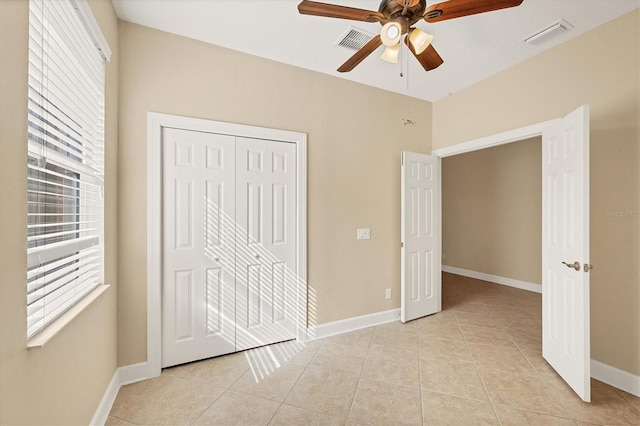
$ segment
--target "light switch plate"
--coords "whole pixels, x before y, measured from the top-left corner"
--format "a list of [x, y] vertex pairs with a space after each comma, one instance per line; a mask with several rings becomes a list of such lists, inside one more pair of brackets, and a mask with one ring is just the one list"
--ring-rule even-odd
[[362, 228], [364, 229], [358, 228], [357, 231], [357, 239], [360, 240], [366, 240], [370, 239], [370, 229], [368, 228]]

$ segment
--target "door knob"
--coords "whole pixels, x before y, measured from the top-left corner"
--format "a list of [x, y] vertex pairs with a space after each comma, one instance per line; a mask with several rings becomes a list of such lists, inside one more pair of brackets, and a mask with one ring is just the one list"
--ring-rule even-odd
[[572, 268], [576, 270], [576, 271], [580, 271], [581, 267], [580, 263], [577, 261], [573, 262], [575, 263], [570, 264], [566, 262], [561, 262], [565, 265], [570, 268]]

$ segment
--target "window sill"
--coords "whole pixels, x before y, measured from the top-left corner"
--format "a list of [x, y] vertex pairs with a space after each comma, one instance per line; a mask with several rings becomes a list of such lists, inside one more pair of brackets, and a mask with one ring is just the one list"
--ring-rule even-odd
[[27, 350], [42, 348], [57, 334], [63, 329], [76, 317], [111, 286], [103, 284], [98, 286], [62, 315], [28, 340], [27, 345]]

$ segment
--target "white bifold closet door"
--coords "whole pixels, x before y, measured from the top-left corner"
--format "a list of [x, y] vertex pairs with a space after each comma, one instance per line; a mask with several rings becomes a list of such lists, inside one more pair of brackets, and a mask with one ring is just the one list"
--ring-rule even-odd
[[236, 230], [236, 342], [237, 351], [266, 344], [295, 338], [296, 282], [295, 268], [296, 256], [296, 187], [296, 174], [295, 145], [293, 144], [243, 138], [236, 138], [237, 177]]
[[240, 138], [232, 136], [165, 128], [163, 132], [163, 208], [162, 363], [164, 367], [225, 354], [270, 343], [295, 338], [295, 281], [289, 268], [296, 263], [295, 185], [296, 179], [295, 144]]

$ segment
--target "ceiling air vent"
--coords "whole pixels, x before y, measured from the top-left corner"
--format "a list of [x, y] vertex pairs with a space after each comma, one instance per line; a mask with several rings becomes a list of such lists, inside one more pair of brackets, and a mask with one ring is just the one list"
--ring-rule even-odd
[[573, 28], [573, 26], [567, 22], [562, 19], [542, 29], [531, 35], [524, 40], [527, 44], [535, 45], [539, 45], [545, 42], [551, 38], [557, 36], [562, 33]]
[[340, 39], [336, 43], [336, 45], [355, 51], [360, 50], [374, 35], [367, 32], [354, 26], [350, 26]]

